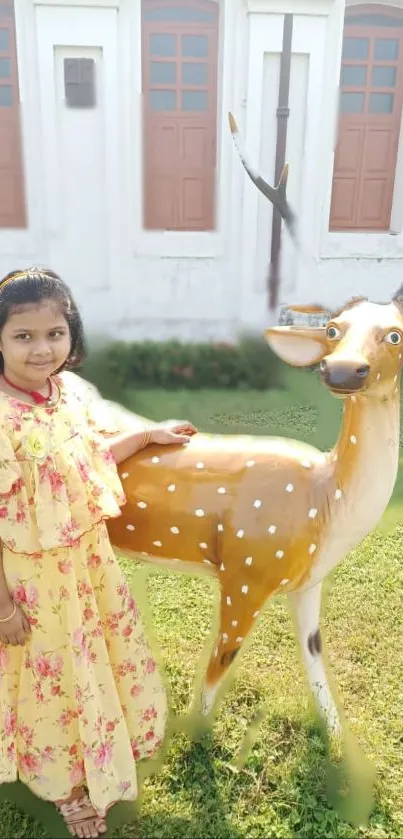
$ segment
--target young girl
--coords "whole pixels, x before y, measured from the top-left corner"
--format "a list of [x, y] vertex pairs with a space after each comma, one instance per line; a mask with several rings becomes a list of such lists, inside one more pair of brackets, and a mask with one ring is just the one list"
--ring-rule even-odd
[[136, 760], [154, 756], [163, 739], [167, 715], [167, 696], [146, 640], [137, 608], [117, 563], [108, 537], [105, 520], [119, 515], [125, 499], [115, 465], [149, 443], [184, 444], [196, 430], [190, 423], [165, 424], [141, 433], [124, 433], [106, 440], [99, 425], [99, 410], [94, 412], [77, 375], [63, 371], [80, 363], [85, 355], [82, 323], [69, 289], [54, 272], [36, 269], [9, 274], [0, 284], [0, 782], [13, 782], [19, 777], [38, 797], [55, 803], [73, 836], [95, 838], [106, 831], [105, 814], [116, 801], [136, 799]]

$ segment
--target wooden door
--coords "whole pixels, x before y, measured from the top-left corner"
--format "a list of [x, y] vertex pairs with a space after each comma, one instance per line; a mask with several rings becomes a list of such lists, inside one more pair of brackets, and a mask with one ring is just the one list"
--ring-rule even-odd
[[218, 6], [210, 2], [165, 3], [144, 1], [143, 6], [143, 40], [144, 188], [144, 220], [146, 229], [177, 230], [205, 230], [214, 229], [216, 141], [217, 23]]
[[403, 19], [399, 28], [385, 25], [365, 25], [354, 19], [353, 23], [347, 19], [344, 32], [341, 78], [339, 133], [335, 156], [330, 229], [381, 230], [389, 229], [401, 119], [403, 94]]
[[0, 4], [0, 228], [24, 228], [26, 221], [25, 214], [24, 182], [21, 149], [19, 92], [14, 17], [14, 6], [12, 0], [3, 0]]

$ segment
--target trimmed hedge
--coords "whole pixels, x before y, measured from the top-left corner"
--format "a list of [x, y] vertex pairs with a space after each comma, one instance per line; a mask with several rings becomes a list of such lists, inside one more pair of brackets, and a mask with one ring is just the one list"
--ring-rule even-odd
[[282, 386], [282, 363], [262, 338], [243, 337], [236, 345], [224, 342], [208, 343], [183, 343], [173, 340], [165, 342], [148, 341], [131, 343], [117, 342], [102, 350], [91, 352], [81, 374], [101, 389], [110, 399], [128, 387], [179, 389], [220, 388], [252, 389], [261, 390]]

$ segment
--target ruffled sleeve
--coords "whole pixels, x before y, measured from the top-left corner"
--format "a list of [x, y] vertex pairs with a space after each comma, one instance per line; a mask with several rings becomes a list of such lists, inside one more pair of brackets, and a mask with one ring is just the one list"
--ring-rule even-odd
[[66, 381], [71, 381], [77, 393], [85, 405], [86, 415], [89, 426], [92, 430], [106, 438], [126, 432], [141, 432], [145, 427], [149, 428], [157, 424], [146, 418], [132, 412], [118, 404], [103, 398], [95, 386], [75, 374], [65, 373], [65, 377], [72, 377]]
[[21, 405], [7, 408], [1, 417], [0, 428], [10, 428], [10, 435], [0, 430], [0, 539], [9, 549], [19, 553], [31, 554], [66, 547], [73, 547], [79, 538], [103, 520], [119, 516], [126, 499], [114, 459], [107, 440], [89, 420], [90, 409], [88, 401], [73, 388], [71, 379], [68, 384], [62, 381], [62, 396], [56, 410], [28, 409], [21, 414]]
[[22, 491], [24, 482], [22, 472], [14, 451], [11, 441], [1, 429], [0, 434], [0, 507], [2, 508], [3, 514], [0, 509], [0, 538], [2, 539], [4, 530], [3, 523], [6, 519], [5, 508], [9, 498]]
[[[2, 543], [13, 548], [17, 543], [19, 531], [22, 535], [25, 528], [24, 523], [28, 516], [29, 502], [24, 472], [21, 465], [17, 459], [10, 439], [4, 431], [0, 429], [0, 539]], [[24, 536], [21, 541], [26, 545]]]

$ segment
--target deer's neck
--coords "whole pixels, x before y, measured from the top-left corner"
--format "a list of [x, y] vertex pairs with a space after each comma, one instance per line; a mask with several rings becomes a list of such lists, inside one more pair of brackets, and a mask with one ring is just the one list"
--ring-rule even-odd
[[325, 522], [322, 547], [316, 563], [311, 570], [309, 577], [310, 586], [320, 581], [348, 552], [356, 547], [378, 524], [391, 498], [397, 475], [399, 451], [399, 392], [385, 399], [359, 397], [347, 399], [339, 439], [327, 458], [326, 504], [322, 514]]
[[[374, 503], [373, 513], [381, 515], [391, 496], [396, 479], [398, 467], [399, 446], [400, 395], [397, 389], [393, 394], [377, 398], [373, 397], [357, 396], [350, 397], [345, 401], [343, 422], [338, 440], [330, 455], [333, 465], [333, 477], [348, 502], [349, 496], [363, 493], [368, 504], [372, 495]], [[355, 497], [350, 499], [354, 503]]]

